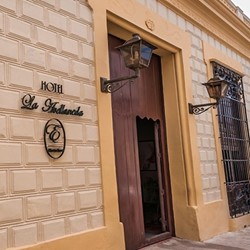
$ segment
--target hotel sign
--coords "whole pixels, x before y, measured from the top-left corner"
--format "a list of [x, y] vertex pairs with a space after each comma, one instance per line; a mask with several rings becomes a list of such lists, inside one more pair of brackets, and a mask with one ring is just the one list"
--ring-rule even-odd
[[[47, 113], [51, 113], [65, 115], [79, 116], [83, 116], [84, 113], [83, 112], [80, 108], [80, 106], [74, 109], [67, 108], [64, 104], [60, 104], [60, 102], [54, 101], [50, 98], [47, 98], [44, 103], [41, 109], [41, 111]], [[23, 96], [21, 100], [22, 101], [22, 105], [21, 108], [23, 109], [34, 110], [39, 108], [39, 104], [35, 101], [36, 96], [29, 94], [27, 94]]]
[[63, 154], [65, 150], [66, 142], [66, 137], [64, 128], [62, 123], [57, 119], [50, 119], [46, 124], [44, 130], [44, 142], [45, 148], [47, 153], [51, 158], [56, 159], [60, 158]]
[[[51, 158], [56, 159], [60, 158], [63, 154], [65, 150], [66, 144], [66, 136], [65, 131], [63, 125], [61, 121], [55, 118], [54, 118], [47, 121], [44, 128], [44, 142], [45, 148], [47, 153]], [[51, 98], [47, 98], [42, 105], [38, 104], [36, 101], [36, 96], [28, 93], [21, 98], [21, 109], [32, 110], [37, 110], [41, 105], [41, 111], [41, 112], [59, 115], [63, 115], [80, 117], [84, 115], [84, 113], [79, 106], [75, 108], [69, 108], [64, 104], [54, 100]], [[48, 92], [53, 93], [63, 94], [63, 86], [59, 84], [45, 81], [41, 81], [41, 89]]]
[[45, 91], [52, 92], [56, 93], [63, 94], [63, 86], [60, 84], [50, 82], [42, 81], [41, 82], [41, 89]]

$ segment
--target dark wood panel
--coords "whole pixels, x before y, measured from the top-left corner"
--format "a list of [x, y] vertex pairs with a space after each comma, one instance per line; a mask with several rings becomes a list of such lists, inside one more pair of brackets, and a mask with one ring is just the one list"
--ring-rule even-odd
[[162, 90], [156, 82], [161, 82], [160, 62], [159, 57], [153, 55], [150, 66], [149, 68], [141, 70], [141, 77], [137, 79], [136, 83], [131, 85], [131, 98], [133, 99], [132, 106], [134, 116], [139, 115], [141, 118], [146, 117], [152, 118], [154, 120], [163, 119], [162, 104]]
[[[119, 198], [120, 218], [124, 225], [126, 245], [127, 249], [138, 249], [143, 241], [143, 218], [141, 214], [142, 209], [140, 201], [140, 191], [138, 190], [139, 180], [136, 158], [135, 158], [134, 132], [136, 128], [133, 119], [133, 114], [131, 94], [131, 90], [128, 84], [113, 94], [112, 95], [112, 104], [114, 127], [114, 135], [117, 173], [118, 190]], [[112, 78], [130, 74], [134, 73], [126, 68], [121, 60], [120, 54], [114, 48], [123, 42], [118, 39], [110, 39], [109, 44], [111, 53], [110, 56], [110, 73]]]
[[[140, 178], [140, 171], [138, 155], [138, 145], [137, 138], [136, 117], [138, 116], [142, 118], [146, 117], [158, 121], [161, 127], [161, 146], [164, 153], [163, 159], [164, 169], [162, 174], [164, 178], [163, 184], [168, 191], [169, 195], [168, 199], [170, 199], [170, 190], [168, 170], [167, 150], [167, 146], [165, 138], [165, 124], [161, 78], [161, 64], [159, 56], [153, 55], [149, 69], [141, 69], [141, 76], [133, 81], [132, 83], [128, 83], [112, 94], [113, 125], [114, 129], [114, 137], [116, 164], [120, 214], [120, 218], [124, 225], [126, 248], [129, 250], [137, 249], [146, 244], [144, 233], [144, 228], [141, 187]], [[123, 43], [121, 40], [109, 35], [109, 47], [110, 69], [111, 79], [117, 77], [129, 75], [133, 74], [134, 72], [126, 68], [118, 50], [113, 49]], [[170, 222], [171, 219], [169, 209], [166, 213]], [[170, 201], [165, 203], [170, 206]], [[158, 238], [162, 240], [162, 235]], [[173, 229], [168, 228], [170, 232]]]

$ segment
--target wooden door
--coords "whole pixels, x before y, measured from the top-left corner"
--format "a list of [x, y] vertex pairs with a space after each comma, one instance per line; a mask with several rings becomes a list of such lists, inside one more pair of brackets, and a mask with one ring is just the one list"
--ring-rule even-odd
[[[127, 83], [112, 94], [112, 104], [114, 135], [116, 166], [117, 180], [119, 200], [120, 220], [124, 225], [126, 249], [130, 250], [134, 250], [149, 244], [171, 237], [174, 231], [173, 226], [173, 222], [169, 176], [164, 112], [161, 75], [161, 66], [160, 57], [153, 55], [149, 69], [141, 69], [141, 76], [132, 82]], [[115, 48], [124, 42], [110, 35], [109, 42], [110, 73], [112, 78], [134, 74], [132, 70], [127, 70], [119, 53]]]

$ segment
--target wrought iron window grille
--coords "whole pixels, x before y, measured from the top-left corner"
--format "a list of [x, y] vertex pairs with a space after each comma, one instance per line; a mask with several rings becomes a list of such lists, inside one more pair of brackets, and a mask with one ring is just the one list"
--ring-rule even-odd
[[227, 94], [220, 102], [218, 106], [218, 118], [222, 151], [224, 169], [225, 173], [226, 185], [230, 215], [233, 218], [241, 216], [250, 213], [250, 147], [249, 132], [243, 85], [242, 76], [235, 72], [221, 65], [216, 62], [212, 62], [213, 74], [219, 74], [220, 77], [225, 77], [230, 84]]

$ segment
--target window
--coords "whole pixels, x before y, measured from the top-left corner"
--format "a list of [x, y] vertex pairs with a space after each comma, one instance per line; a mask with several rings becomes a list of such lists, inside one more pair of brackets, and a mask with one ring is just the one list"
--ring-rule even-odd
[[249, 133], [244, 93], [242, 78], [239, 74], [215, 62], [212, 62], [214, 76], [217, 72], [220, 77], [225, 77], [230, 83], [228, 92], [226, 97], [220, 100], [218, 107], [218, 118], [223, 160], [229, 206], [230, 213], [231, 217], [236, 217], [250, 212], [250, 169], [250, 156]]

